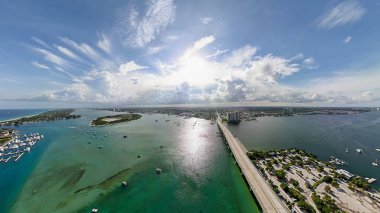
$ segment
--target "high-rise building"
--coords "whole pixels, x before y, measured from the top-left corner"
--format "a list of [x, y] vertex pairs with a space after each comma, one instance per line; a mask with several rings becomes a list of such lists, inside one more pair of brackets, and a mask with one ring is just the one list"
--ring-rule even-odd
[[236, 112], [233, 112], [227, 113], [227, 121], [230, 123], [239, 123], [240, 121], [240, 114], [237, 110]]

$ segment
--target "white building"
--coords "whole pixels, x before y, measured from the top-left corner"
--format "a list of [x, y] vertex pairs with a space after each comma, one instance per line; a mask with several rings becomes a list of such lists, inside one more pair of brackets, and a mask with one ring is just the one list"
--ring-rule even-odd
[[350, 179], [355, 176], [351, 173], [347, 171], [342, 169], [339, 169], [335, 171], [338, 172], [336, 173], [343, 175], [348, 179]]

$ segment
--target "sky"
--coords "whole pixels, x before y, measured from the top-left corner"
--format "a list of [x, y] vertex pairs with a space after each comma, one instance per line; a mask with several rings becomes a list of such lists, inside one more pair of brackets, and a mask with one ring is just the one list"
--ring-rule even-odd
[[380, 2], [375, 0], [321, 0], [317, 1], [269, 0], [157, 0], [111, 1], [89, 0], [74, 1], [60, 0], [53, 1], [47, 0], [24, 1], [18, 0], [0, 1], [0, 108], [35, 108], [83, 106], [97, 107], [108, 106], [160, 106], [164, 105], [197, 106], [380, 106]]

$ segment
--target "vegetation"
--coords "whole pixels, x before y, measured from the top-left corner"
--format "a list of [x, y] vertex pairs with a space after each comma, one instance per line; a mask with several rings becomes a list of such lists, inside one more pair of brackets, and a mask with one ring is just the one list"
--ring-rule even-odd
[[[95, 126], [113, 124], [118, 123], [131, 121], [133, 120], [137, 120], [141, 118], [141, 115], [139, 114], [121, 114], [117, 115], [113, 115], [109, 116], [99, 117], [94, 120], [93, 120], [91, 124]], [[109, 119], [111, 120], [106, 120]]]
[[27, 123], [46, 122], [58, 120], [69, 119], [74, 119], [82, 117], [79, 115], [72, 115], [70, 114], [76, 110], [74, 109], [60, 109], [58, 110], [48, 111], [40, 114], [28, 117], [25, 117], [13, 120], [8, 121], [0, 122], [0, 126], [7, 126], [16, 125], [14, 126], [22, 125]]
[[333, 179], [331, 176], [324, 176], [322, 179], [322, 181], [327, 183], [331, 183]]
[[12, 137], [10, 136], [8, 137], [6, 137], [0, 138], [0, 145], [3, 144], [12, 139]]
[[259, 151], [255, 150], [251, 150], [251, 151], [247, 153], [248, 157], [252, 160], [257, 160], [266, 159], [264, 158], [268, 157], [268, 152]]
[[352, 178], [349, 182], [359, 188], [367, 190], [370, 189], [370, 185], [368, 183], [364, 178], [360, 177], [357, 176], [357, 177]]
[[290, 178], [289, 182], [294, 186], [299, 186], [299, 182], [296, 180], [292, 178]]
[[308, 203], [304, 201], [299, 201], [297, 204], [300, 209], [308, 213], [315, 213], [316, 211], [313, 206], [312, 206]]
[[322, 200], [322, 198], [314, 192], [312, 195], [312, 199], [315, 204], [316, 205], [318, 210], [322, 213], [340, 213], [344, 212], [337, 207], [334, 200], [328, 195], [325, 195]]
[[275, 172], [275, 176], [276, 176], [278, 180], [282, 181], [286, 180], [286, 172], [282, 169], [277, 170]]
[[322, 172], [324, 172], [324, 170], [323, 166], [319, 165], [317, 167], [317, 171], [321, 173]]
[[331, 193], [331, 187], [328, 185], [326, 185], [325, 188], [324, 188], [327, 193]]
[[339, 188], [339, 183], [334, 179], [331, 183], [332, 186], [336, 188]]

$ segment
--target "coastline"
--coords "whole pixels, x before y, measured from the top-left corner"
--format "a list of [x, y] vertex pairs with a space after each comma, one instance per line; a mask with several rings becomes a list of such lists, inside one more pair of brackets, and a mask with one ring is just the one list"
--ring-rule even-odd
[[49, 109], [43, 109], [45, 110], [38, 113], [30, 114], [25, 116], [21, 116], [9, 119], [3, 120], [0, 118], [0, 123], [3, 122], [8, 122], [24, 118], [27, 118], [35, 116], [45, 112], [49, 111]]

